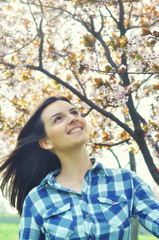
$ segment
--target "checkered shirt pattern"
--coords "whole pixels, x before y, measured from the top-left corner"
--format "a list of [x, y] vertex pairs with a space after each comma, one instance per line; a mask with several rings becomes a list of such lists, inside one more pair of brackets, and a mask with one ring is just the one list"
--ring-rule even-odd
[[20, 224], [19, 239], [22, 240], [60, 240], [64, 239], [79, 240], [108, 240], [130, 240], [131, 234], [131, 217], [135, 217], [146, 229], [159, 238], [159, 202], [153, 195], [148, 185], [141, 180], [135, 173], [125, 169], [110, 169], [104, 168], [102, 164], [96, 161], [93, 166], [93, 167], [87, 171], [84, 177], [81, 194], [78, 193], [70, 189], [65, 188], [55, 181], [55, 176], [60, 170], [53, 171], [47, 175], [40, 185], [31, 190], [25, 199], [23, 206], [23, 210]]

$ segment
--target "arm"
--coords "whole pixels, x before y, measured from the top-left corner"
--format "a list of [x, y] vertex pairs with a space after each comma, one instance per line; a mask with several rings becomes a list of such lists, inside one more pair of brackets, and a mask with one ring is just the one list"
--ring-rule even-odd
[[23, 210], [20, 223], [19, 236], [19, 240], [44, 240], [44, 236], [40, 230], [39, 226], [36, 223], [34, 217], [33, 217], [29, 206], [24, 202], [23, 206]]
[[147, 184], [134, 173], [133, 174], [134, 194], [133, 216], [134, 217], [135, 217], [138, 222], [142, 225], [150, 232], [154, 235], [159, 238], [159, 200], [155, 198], [151, 190]]

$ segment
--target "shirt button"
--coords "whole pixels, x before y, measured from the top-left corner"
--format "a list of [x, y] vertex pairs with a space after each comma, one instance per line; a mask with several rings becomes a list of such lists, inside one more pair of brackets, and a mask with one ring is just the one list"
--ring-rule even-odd
[[117, 202], [113, 201], [112, 200], [112, 204], [115, 204]]
[[82, 197], [81, 195], [81, 199], [84, 199], [83, 195]]
[[52, 186], [53, 185], [51, 181], [48, 181], [48, 183]]
[[85, 180], [88, 181], [88, 177], [86, 177]]
[[88, 214], [87, 213], [85, 217], [88, 218]]

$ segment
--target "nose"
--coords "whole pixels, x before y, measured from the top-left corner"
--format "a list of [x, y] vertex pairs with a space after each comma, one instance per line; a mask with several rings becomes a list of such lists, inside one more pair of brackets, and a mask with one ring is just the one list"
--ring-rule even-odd
[[68, 124], [70, 125], [71, 124], [78, 122], [78, 117], [74, 115], [70, 115]]

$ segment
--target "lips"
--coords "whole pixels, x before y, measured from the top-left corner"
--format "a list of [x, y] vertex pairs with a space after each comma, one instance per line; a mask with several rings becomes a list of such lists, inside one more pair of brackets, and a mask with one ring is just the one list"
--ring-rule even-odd
[[75, 127], [71, 129], [68, 131], [68, 134], [73, 134], [74, 133], [82, 130], [82, 127]]

